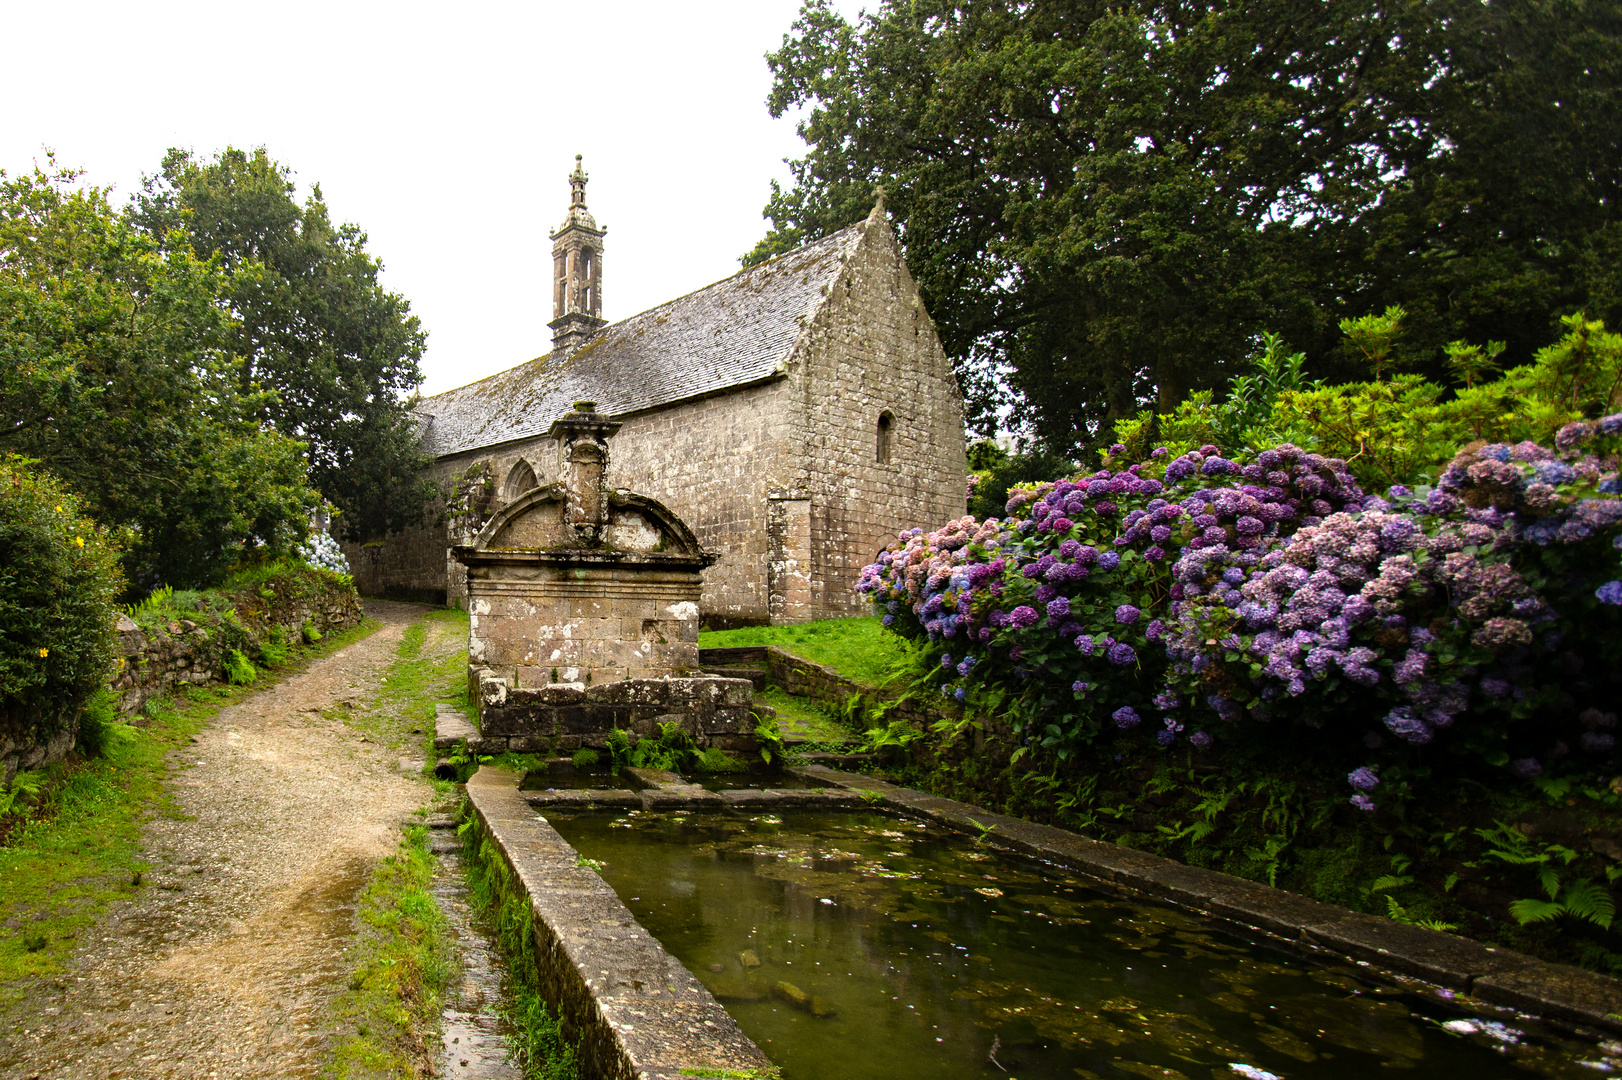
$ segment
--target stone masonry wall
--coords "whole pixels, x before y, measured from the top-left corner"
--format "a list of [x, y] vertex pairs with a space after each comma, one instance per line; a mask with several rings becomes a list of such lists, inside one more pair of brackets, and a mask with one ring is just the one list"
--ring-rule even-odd
[[[108, 684], [117, 696], [120, 715], [133, 715], [147, 701], [184, 686], [224, 681], [220, 649], [211, 645], [208, 629], [187, 618], [145, 629], [126, 615], [119, 614], [115, 626], [118, 636], [116, 668]], [[279, 626], [290, 635], [298, 633], [307, 619], [322, 634], [356, 625], [363, 615], [358, 595], [354, 591], [330, 589], [313, 598], [302, 597], [276, 601], [265, 610], [261, 597], [260, 610], [243, 619], [256, 631]], [[63, 759], [74, 747], [78, 720], [42, 744], [15, 734], [0, 733], [0, 789], [9, 784], [18, 769], [34, 769]]]
[[[804, 348], [808, 366], [801, 380], [809, 418], [805, 483], [811, 501], [812, 609], [818, 618], [868, 613], [867, 604], [851, 591], [859, 572], [902, 528], [934, 528], [965, 513], [966, 459], [962, 399], [952, 368], [903, 260], [895, 234], [882, 214], [868, 219], [865, 236], [811, 328]], [[889, 462], [878, 462], [879, 417], [890, 413]]]
[[[705, 549], [720, 553], [720, 561], [705, 571], [702, 607], [707, 624], [717, 627], [766, 623], [770, 617], [766, 570], [769, 542], [766, 525], [768, 495], [791, 478], [802, 440], [796, 393], [786, 381], [780, 380], [623, 418], [623, 426], [614, 437], [608, 485], [645, 494], [660, 501], [689, 526]], [[426, 524], [370, 545], [344, 545], [358, 586], [364, 595], [387, 595], [386, 589], [421, 589], [445, 580], [444, 558], [449, 534], [447, 526]], [[443, 482], [481, 461], [489, 461], [496, 486], [492, 511], [523, 494], [508, 482], [522, 464], [541, 486], [559, 477], [557, 440], [541, 436], [480, 451], [443, 458], [433, 472]]]

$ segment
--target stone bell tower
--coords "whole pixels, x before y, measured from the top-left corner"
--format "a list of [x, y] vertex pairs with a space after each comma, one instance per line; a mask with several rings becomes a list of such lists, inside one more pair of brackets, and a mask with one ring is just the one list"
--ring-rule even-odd
[[554, 319], [548, 324], [553, 331], [553, 353], [559, 355], [574, 351], [591, 338], [606, 322], [601, 316], [602, 255], [606, 228], [599, 228], [585, 205], [585, 188], [588, 178], [583, 168], [581, 155], [577, 155], [575, 170], [570, 174], [571, 201], [567, 217], [561, 226], [552, 233], [554, 264]]

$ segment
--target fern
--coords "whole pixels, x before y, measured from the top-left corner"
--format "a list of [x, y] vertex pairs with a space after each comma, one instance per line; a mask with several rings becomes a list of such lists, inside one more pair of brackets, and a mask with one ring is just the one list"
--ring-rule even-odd
[[1580, 878], [1566, 886], [1563, 895], [1559, 890], [1558, 879], [1551, 890], [1546, 879], [1542, 882], [1549, 899], [1528, 898], [1511, 902], [1508, 912], [1522, 925], [1554, 921], [1563, 916], [1581, 919], [1608, 930], [1615, 917], [1615, 902], [1605, 887], [1586, 878]]
[[1394, 921], [1427, 929], [1439, 931], [1450, 931], [1456, 930], [1458, 925], [1438, 920], [1413, 918], [1406, 910], [1394, 897], [1387, 895], [1385, 898], [1387, 902], [1388, 917]]

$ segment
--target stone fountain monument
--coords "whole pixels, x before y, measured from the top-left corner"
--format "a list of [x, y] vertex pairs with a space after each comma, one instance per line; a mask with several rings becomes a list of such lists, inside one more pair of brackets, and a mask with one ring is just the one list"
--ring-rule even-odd
[[697, 745], [742, 751], [754, 750], [751, 683], [699, 675], [697, 643], [702, 574], [719, 556], [702, 550], [691, 530], [659, 501], [608, 487], [609, 440], [621, 426], [583, 400], [551, 426], [560, 454], [559, 482], [533, 489], [493, 515], [472, 544], [453, 549], [468, 574], [470, 692], [479, 703], [484, 745], [504, 737], [515, 752], [555, 752], [602, 745], [615, 727], [650, 735], [659, 723], [678, 722]]

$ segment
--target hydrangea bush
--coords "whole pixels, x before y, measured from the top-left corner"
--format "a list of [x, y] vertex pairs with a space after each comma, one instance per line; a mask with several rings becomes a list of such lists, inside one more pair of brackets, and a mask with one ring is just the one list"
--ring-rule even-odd
[[[1009, 717], [1024, 745], [1054, 748], [1062, 757], [1103, 730], [1135, 728], [1152, 709], [1153, 677], [1164, 665], [1163, 636], [1170, 603], [1183, 595], [1171, 572], [1185, 549], [1221, 541], [1225, 550], [1250, 551], [1339, 510], [1360, 508], [1363, 495], [1341, 463], [1284, 446], [1247, 467], [1224, 457], [1208, 444], [1177, 458], [1157, 449], [1149, 460], [1126, 467], [1112, 455], [1099, 472], [1069, 480], [1018, 487], [1010, 494], [1003, 518], [957, 520], [932, 533], [911, 529], [861, 573], [856, 588], [880, 607], [886, 625], [939, 648], [944, 693], [963, 701], [976, 686], [1019, 688]], [[1181, 727], [1174, 718], [1166, 729], [1174, 739]]]
[[1094, 475], [1015, 489], [1002, 519], [952, 521], [936, 532], [907, 531], [863, 571], [855, 589], [873, 599], [889, 627], [938, 653], [943, 693], [997, 708], [1025, 750], [1040, 746], [1067, 757], [1079, 743], [1150, 733], [1160, 747], [1246, 738], [1362, 762], [1348, 774], [1354, 805], [1372, 809], [1391, 768], [1415, 778], [1437, 757], [1432, 742], [1526, 778], [1568, 753], [1611, 754], [1622, 659], [1622, 510], [1615, 452], [1622, 443], [1622, 414], [1562, 428], [1553, 449], [1530, 443], [1473, 446], [1457, 456], [1429, 490], [1394, 487], [1383, 497], [1364, 495], [1341, 462], [1281, 444], [1241, 464], [1208, 445], [1174, 459], [1162, 449], [1124, 469], [1113, 454]]
[[351, 573], [347, 559], [337, 541], [324, 531], [317, 529], [312, 532], [308, 540], [297, 552], [298, 557], [312, 567], [347, 576]]

